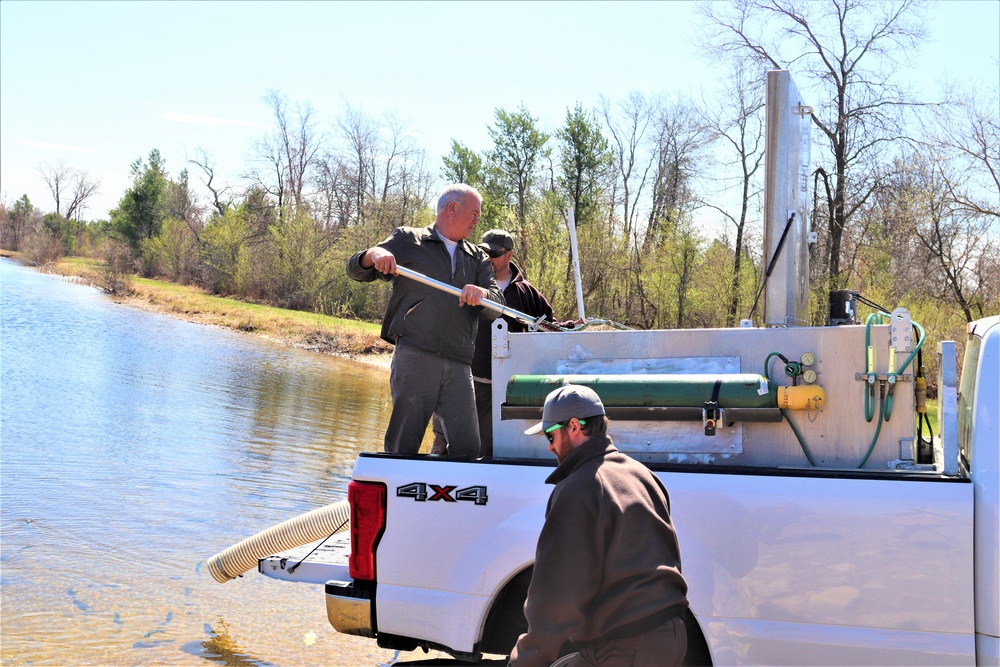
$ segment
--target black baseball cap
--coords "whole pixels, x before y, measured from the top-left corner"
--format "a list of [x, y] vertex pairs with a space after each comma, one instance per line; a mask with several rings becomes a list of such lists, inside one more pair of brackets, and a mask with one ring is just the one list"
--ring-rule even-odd
[[499, 253], [513, 250], [514, 246], [514, 238], [506, 231], [498, 229], [486, 231], [482, 238], [482, 241], [479, 245], [485, 250]]

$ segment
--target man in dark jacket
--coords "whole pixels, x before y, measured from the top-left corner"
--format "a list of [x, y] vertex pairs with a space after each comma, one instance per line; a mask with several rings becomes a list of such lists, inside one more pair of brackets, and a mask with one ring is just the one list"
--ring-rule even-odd
[[[475, 459], [479, 454], [479, 435], [470, 365], [472, 360], [479, 318], [494, 320], [499, 314], [480, 305], [484, 298], [503, 305], [503, 293], [496, 284], [487, 254], [467, 240], [478, 222], [482, 200], [479, 193], [469, 185], [455, 184], [445, 189], [438, 199], [436, 223], [426, 228], [400, 227], [378, 245], [355, 254], [348, 262], [348, 275], [358, 281], [393, 280], [393, 289], [382, 324], [381, 338], [395, 345], [391, 366], [390, 385], [393, 407], [384, 442], [385, 452], [408, 454], [417, 453], [432, 414], [441, 414], [449, 443], [449, 456]], [[429, 277], [462, 289], [460, 298], [401, 276], [395, 276], [397, 263]]]
[[559, 665], [681, 666], [688, 645], [682, 615], [688, 605], [686, 584], [682, 576], [678, 542], [670, 516], [668, 495], [661, 481], [640, 463], [620, 453], [607, 434], [607, 420], [602, 402], [591, 388], [567, 384], [547, 395], [541, 422], [524, 433], [546, 435], [559, 464], [546, 481], [556, 485], [547, 506], [545, 522], [537, 543], [535, 564], [524, 609], [529, 629], [519, 638], [510, 657], [511, 666], [547, 666], [557, 659], [564, 642], [572, 642], [580, 651]]
[[[489, 256], [497, 284], [503, 292], [506, 306], [537, 318], [544, 316], [547, 322], [553, 323], [553, 311], [549, 302], [524, 276], [512, 259], [514, 240], [511, 234], [503, 230], [496, 229], [485, 232], [479, 245]], [[492, 387], [492, 327], [486, 322], [478, 330], [472, 364], [472, 370], [481, 444], [480, 456], [493, 456]], [[436, 416], [433, 423], [434, 439], [432, 453], [445, 454], [447, 443], [440, 417]], [[514, 333], [527, 331], [527, 325], [504, 314], [503, 318], [507, 323], [508, 331]]]

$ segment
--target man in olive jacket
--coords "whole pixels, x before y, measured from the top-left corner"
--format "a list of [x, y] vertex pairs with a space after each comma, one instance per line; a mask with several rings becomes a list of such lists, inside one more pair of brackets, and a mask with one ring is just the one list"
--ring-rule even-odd
[[640, 463], [620, 453], [607, 434], [607, 420], [601, 399], [589, 386], [565, 385], [549, 394], [544, 404], [542, 422], [524, 432], [528, 435], [542, 433], [549, 439], [549, 449], [557, 456], [558, 466], [545, 482], [555, 484], [536, 549], [536, 559], [525, 606], [528, 631], [520, 636], [509, 659], [512, 666], [547, 666], [557, 659], [565, 642], [572, 642], [580, 651], [565, 658], [561, 665], [681, 666], [688, 646], [682, 616], [688, 605], [686, 583], [682, 576], [678, 541], [670, 515], [668, 494], [659, 479]]
[[[351, 256], [347, 269], [348, 275], [357, 281], [393, 280], [393, 289], [382, 324], [381, 337], [395, 346], [391, 364], [390, 385], [393, 407], [384, 442], [386, 453], [417, 454], [432, 413], [442, 416], [449, 444], [449, 456], [475, 459], [479, 454], [479, 432], [470, 364], [472, 360], [479, 319], [495, 320], [499, 313], [480, 305], [485, 298], [503, 305], [504, 300], [485, 252], [467, 240], [478, 222], [482, 200], [480, 194], [469, 185], [457, 184], [447, 187], [438, 198], [436, 223], [426, 228], [400, 227], [378, 245]], [[463, 289], [458, 297], [395, 274], [397, 263], [434, 279]]]
[[[514, 237], [505, 230], [495, 229], [485, 232], [479, 245], [488, 255], [497, 283], [502, 291], [507, 306], [535, 318], [544, 317], [548, 323], [553, 323], [553, 310], [548, 300], [524, 276], [519, 268], [512, 260], [514, 245]], [[474, 384], [481, 444], [480, 457], [493, 457], [492, 327], [485, 322], [479, 328], [475, 344], [475, 351], [471, 365]], [[439, 417], [435, 416], [433, 424], [434, 440], [431, 453], [446, 454], [447, 442]], [[527, 332], [527, 325], [507, 315], [503, 315], [510, 333]], [[572, 322], [558, 322], [559, 326], [570, 326]]]

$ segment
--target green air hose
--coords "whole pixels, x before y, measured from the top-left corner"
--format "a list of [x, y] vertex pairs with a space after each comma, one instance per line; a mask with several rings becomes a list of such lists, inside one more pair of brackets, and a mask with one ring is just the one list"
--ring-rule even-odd
[[[863, 467], [873, 452], [880, 434], [881, 426], [883, 420], [885, 401], [885, 385], [881, 385], [879, 401], [880, 407], [880, 414], [878, 419], [874, 436], [866, 453], [857, 467], [859, 469]], [[885, 420], [888, 421], [887, 417]]]
[[[911, 353], [897, 370], [892, 368], [892, 360], [895, 356], [890, 353], [890, 367], [887, 373], [886, 383], [880, 384], [878, 421], [872, 441], [865, 455], [856, 468], [862, 468], [873, 452], [880, 434], [881, 423], [889, 421], [892, 413], [894, 401], [894, 389], [898, 378], [913, 361], [921, 350], [925, 338], [923, 328], [914, 320], [913, 325], [917, 331], [918, 337], [917, 343]], [[892, 316], [882, 310], [869, 315], [866, 321], [866, 333], [865, 337], [867, 369], [867, 378], [864, 408], [866, 421], [871, 422], [875, 415], [874, 387], [877, 379], [875, 364], [874, 350], [870, 340], [870, 331], [872, 323], [877, 319], [879, 324], [883, 323], [883, 318]]]
[[870, 334], [871, 326], [874, 320], [878, 318], [878, 324], [882, 324], [882, 313], [871, 313], [866, 320], [865, 347], [866, 345], [866, 387], [864, 408], [866, 421], [871, 422], [874, 417], [875, 405], [874, 394], [875, 386], [877, 379], [874, 348], [871, 344], [870, 339]]

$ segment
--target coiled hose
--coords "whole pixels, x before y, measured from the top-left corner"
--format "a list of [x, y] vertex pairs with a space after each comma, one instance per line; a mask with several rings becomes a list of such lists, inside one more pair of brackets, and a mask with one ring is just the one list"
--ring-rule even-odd
[[287, 549], [294, 548], [329, 536], [346, 529], [349, 525], [350, 509], [347, 499], [315, 509], [299, 516], [285, 521], [252, 536], [211, 557], [206, 564], [216, 582], [224, 583], [257, 566], [259, 559]]

